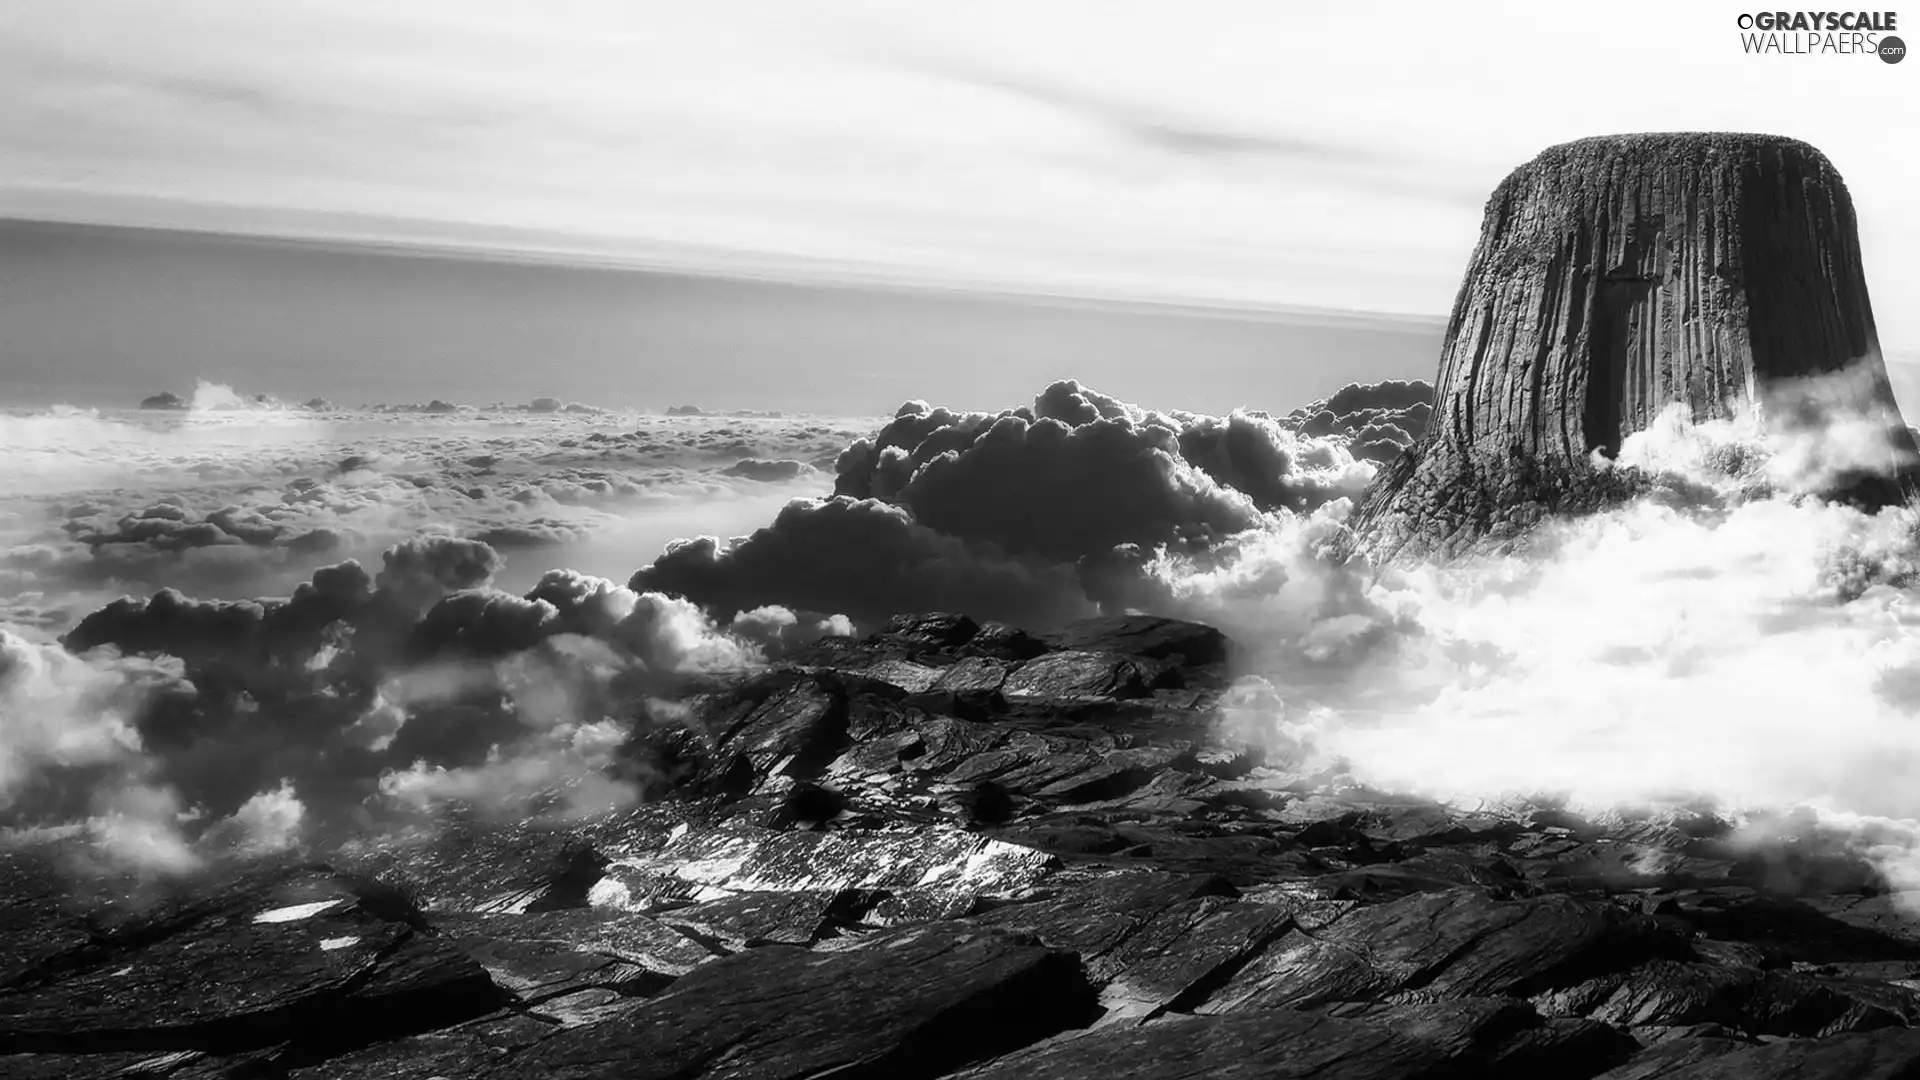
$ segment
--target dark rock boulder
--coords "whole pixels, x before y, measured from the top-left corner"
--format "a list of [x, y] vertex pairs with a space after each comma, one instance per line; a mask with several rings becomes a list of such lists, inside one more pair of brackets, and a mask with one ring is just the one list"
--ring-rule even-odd
[[1752, 134], [1672, 133], [1591, 138], [1550, 148], [1506, 178], [1487, 203], [1482, 230], [1455, 304], [1439, 367], [1433, 420], [1423, 439], [1376, 478], [1352, 520], [1363, 544], [1381, 555], [1460, 552], [1489, 537], [1509, 538], [1546, 515], [1591, 511], [1637, 492], [1644, 481], [1629, 470], [1596, 468], [1593, 455], [1616, 455], [1625, 436], [1644, 429], [1670, 404], [1682, 405], [1699, 422], [1759, 406], [1770, 428], [1807, 420], [1768, 398], [1779, 381], [1850, 370], [1842, 404], [1885, 423], [1888, 447], [1876, 469], [1842, 476], [1833, 493], [1873, 506], [1899, 501], [1914, 489], [1914, 442], [1894, 405], [1864, 279], [1853, 204], [1839, 175], [1817, 149], [1792, 139]]
[[823, 954], [781, 945], [750, 950], [700, 968], [639, 1010], [607, 1023], [565, 1031], [524, 1052], [493, 1075], [561, 1080], [698, 1080], [785, 1080], [830, 1075], [912, 1078], [941, 1076], [967, 1063], [1017, 1048], [1089, 1020], [1096, 1005], [1072, 955], [987, 929], [936, 925], [877, 936], [849, 950]]
[[188, 409], [191, 405], [187, 400], [172, 392], [163, 392], [142, 399], [139, 406], [142, 410], [160, 410], [179, 411]]
[[1034, 701], [1119, 700], [1149, 696], [1152, 673], [1127, 657], [1118, 654], [1075, 650], [1050, 653], [1027, 662], [1013, 671], [998, 689], [1009, 700]]
[[255, 1076], [289, 1080], [466, 1080], [483, 1075], [555, 1033], [553, 1021], [525, 1011], [505, 1011], [446, 1028], [374, 1045], [335, 1057], [319, 1059], [294, 1053], [278, 1054], [268, 1068], [219, 1074], [223, 1080], [250, 1080]]
[[242, 1051], [294, 1040], [349, 1046], [381, 1037], [437, 1027], [489, 1012], [505, 999], [480, 966], [444, 939], [429, 934], [422, 914], [390, 890], [318, 867], [266, 873], [140, 912], [100, 929], [86, 946], [49, 957], [0, 988], [0, 1053], [35, 1051]]
[[1227, 638], [1215, 628], [1202, 624], [1155, 616], [1125, 615], [1085, 620], [1073, 623], [1050, 636], [1059, 649], [1110, 652], [1163, 661], [1178, 660], [1186, 665], [1199, 666], [1221, 663], [1229, 659]]

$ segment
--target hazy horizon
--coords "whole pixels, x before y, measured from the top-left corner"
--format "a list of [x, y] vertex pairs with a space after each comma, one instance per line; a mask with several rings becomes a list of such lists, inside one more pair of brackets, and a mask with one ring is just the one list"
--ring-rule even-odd
[[344, 405], [446, 400], [472, 405], [548, 396], [617, 408], [704, 407], [884, 416], [909, 399], [985, 411], [1019, 404], [1056, 379], [1072, 378], [1156, 407], [1223, 411], [1242, 406], [1284, 412], [1353, 382], [1432, 377], [1444, 326], [1441, 320], [1171, 305], [944, 288], [766, 279], [478, 257], [397, 247], [382, 251], [333, 241], [271, 239], [196, 232], [0, 220], [0, 396], [22, 405], [130, 406], [159, 391], [189, 394], [199, 378], [296, 401], [320, 396]]

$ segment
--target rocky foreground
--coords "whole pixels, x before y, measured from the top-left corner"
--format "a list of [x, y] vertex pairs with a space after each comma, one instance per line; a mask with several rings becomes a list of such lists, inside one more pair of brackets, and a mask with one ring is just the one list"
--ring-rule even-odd
[[1229, 645], [1209, 627], [1140, 617], [1086, 622], [1048, 639], [952, 616], [905, 618], [868, 640], [830, 639], [784, 666], [704, 699], [686, 729], [658, 729], [634, 746], [627, 766], [653, 800], [624, 815], [575, 827], [466, 822], [328, 851], [323, 862], [269, 860], [112, 903], [81, 899], [43, 851], [8, 854], [0, 926], [0, 1077], [574, 1078], [1287, 1078], [1330, 1080], [1467, 1077], [1867, 1079], [1920, 1076], [1920, 931], [1866, 865], [1815, 847], [1804, 823], [1785, 820], [1768, 846], [1736, 845], [1726, 822], [1677, 812], [1591, 819], [1540, 805], [1463, 812], [1291, 771], [1218, 723]]

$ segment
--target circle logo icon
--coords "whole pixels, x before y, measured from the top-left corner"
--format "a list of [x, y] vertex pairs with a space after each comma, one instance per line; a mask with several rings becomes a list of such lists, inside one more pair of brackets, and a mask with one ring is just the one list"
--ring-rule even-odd
[[1906, 51], [1904, 43], [1900, 37], [1888, 36], [1881, 39], [1879, 45], [1879, 57], [1887, 64], [1897, 64], [1904, 58]]

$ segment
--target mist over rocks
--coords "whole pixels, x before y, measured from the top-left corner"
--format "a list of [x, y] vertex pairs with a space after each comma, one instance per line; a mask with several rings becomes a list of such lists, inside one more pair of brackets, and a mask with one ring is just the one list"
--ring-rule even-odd
[[1852, 201], [1838, 173], [1818, 150], [1794, 139], [1739, 133], [1653, 133], [1590, 138], [1549, 148], [1508, 176], [1489, 198], [1480, 237], [1455, 304], [1440, 362], [1432, 427], [1407, 455], [1394, 459], [1354, 515], [1366, 548], [1385, 555], [1458, 552], [1488, 537], [1509, 539], [1546, 515], [1585, 512], [1620, 503], [1655, 486], [1648, 469], [1610, 467], [1632, 451], [1633, 437], [1670, 417], [1690, 426], [1743, 421], [1757, 426], [1759, 441], [1841, 442], [1802, 487], [1874, 507], [1902, 502], [1915, 488], [1916, 446], [1893, 401], [1868, 298]]
[[[0, 879], [22, 903], [0, 907], [0, 1071], [26, 1076], [250, 1074], [301, 1079], [402, 1076], [708, 1078], [844, 1073], [909, 1077], [1297, 1076], [1533, 1078], [1901, 1075], [1920, 1064], [1920, 997], [1908, 983], [1920, 939], [1871, 864], [1806, 816], [1783, 815], [1758, 832], [1683, 806], [1584, 816], [1546, 798], [1467, 808], [1379, 792], [1281, 742], [1219, 721], [1242, 706], [1231, 643], [1209, 626], [1141, 615], [1089, 619], [1045, 635], [955, 614], [898, 617], [867, 637], [837, 635], [709, 687], [671, 714], [628, 725], [600, 774], [645, 783], [647, 802], [578, 817], [492, 817], [446, 804], [440, 817], [205, 869], [122, 897], [68, 890], [42, 846], [0, 851]], [[570, 629], [602, 635], [630, 617], [618, 586], [556, 571], [527, 600]], [[459, 547], [396, 553], [388, 586], [465, 582], [486, 557]], [[367, 600], [369, 576], [342, 568], [325, 590]]]

